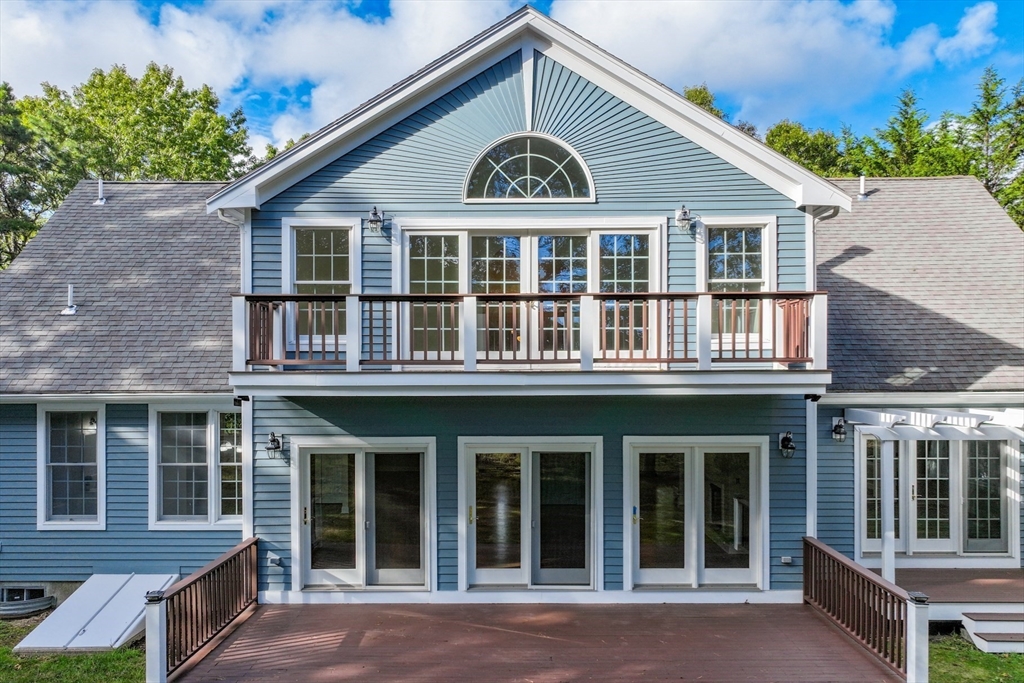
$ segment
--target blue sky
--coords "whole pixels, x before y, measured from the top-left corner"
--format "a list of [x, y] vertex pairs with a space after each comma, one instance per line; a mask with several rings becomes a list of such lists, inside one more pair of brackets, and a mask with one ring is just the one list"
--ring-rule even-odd
[[[706, 81], [733, 119], [750, 120], [762, 130], [782, 117], [837, 131], [844, 124], [863, 134], [885, 124], [900, 91], [912, 87], [933, 119], [945, 110], [967, 111], [982, 70], [992, 64], [1010, 84], [1024, 76], [1024, 0], [764, 0], [700, 1], [543, 0], [534, 6], [674, 89]], [[155, 0], [75, 2], [0, 1], [0, 77], [13, 85], [16, 95], [37, 94], [42, 80], [66, 89], [85, 80], [92, 69], [124, 64], [137, 75], [149, 61], [172, 65], [191, 87], [208, 82], [220, 95], [225, 109], [243, 106], [256, 148], [320, 127], [521, 6], [519, 0], [354, 0], [330, 2], [311, 0]]]

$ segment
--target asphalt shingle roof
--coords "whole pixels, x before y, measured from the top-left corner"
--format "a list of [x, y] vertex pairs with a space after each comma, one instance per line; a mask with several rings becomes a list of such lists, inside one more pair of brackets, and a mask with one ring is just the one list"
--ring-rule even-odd
[[[832, 392], [918, 391], [1024, 391], [1024, 234], [974, 177], [867, 179], [866, 200], [854, 200], [853, 211], [819, 223], [816, 230], [818, 288], [829, 292], [829, 364], [833, 372]], [[832, 181], [854, 197], [859, 191], [857, 178]]]
[[[103, 392], [230, 392], [226, 377], [231, 365], [231, 293], [239, 290], [239, 229], [205, 213], [205, 199], [222, 187], [224, 183], [105, 183], [106, 206], [93, 206], [98, 191], [94, 181], [82, 181], [9, 268], [0, 274], [0, 394]], [[77, 315], [62, 316], [69, 284], [74, 284]]]

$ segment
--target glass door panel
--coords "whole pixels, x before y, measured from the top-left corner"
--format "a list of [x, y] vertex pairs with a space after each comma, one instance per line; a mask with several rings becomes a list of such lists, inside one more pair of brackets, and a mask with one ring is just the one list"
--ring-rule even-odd
[[358, 551], [356, 485], [356, 454], [344, 454], [310, 454], [309, 459], [309, 504], [305, 512], [308, 522], [310, 557], [309, 584], [340, 584], [357, 585], [361, 583], [357, 563]]
[[954, 523], [954, 507], [952, 503], [950, 441], [916, 441], [915, 445], [914, 476], [911, 493], [911, 507], [915, 516], [914, 525], [913, 551], [955, 552]]
[[534, 538], [533, 583], [541, 585], [589, 585], [591, 581], [590, 486], [590, 453], [535, 453], [534, 458], [533, 495], [533, 526]]
[[[542, 235], [537, 238], [537, 264], [538, 292], [544, 294], [566, 294], [585, 293], [588, 288], [588, 237], [584, 235]], [[580, 305], [578, 300], [554, 298], [540, 303], [540, 328], [541, 350], [551, 357], [570, 358], [579, 348]]]
[[1008, 540], [1005, 515], [1005, 465], [1004, 461], [1005, 443], [998, 441], [968, 441], [963, 443], [965, 448], [964, 480], [965, 490], [965, 531], [964, 552], [1008, 552]]
[[[521, 238], [517, 236], [472, 236], [471, 243], [470, 289], [475, 294], [520, 293], [522, 288]], [[516, 358], [523, 340], [524, 327], [528, 324], [527, 307], [520, 301], [479, 302], [477, 316], [478, 344], [478, 355], [482, 358]]]
[[752, 478], [753, 460], [751, 452], [705, 452], [703, 457], [704, 501], [703, 565], [705, 583], [752, 583], [754, 579], [751, 548], [754, 539], [751, 522]]
[[[881, 496], [882, 442], [875, 437], [871, 436], [864, 439], [865, 459], [865, 483], [864, 538], [863, 549], [868, 552], [879, 552], [881, 548], [882, 504]], [[896, 551], [903, 551], [906, 547], [905, 537], [901, 532], [900, 471], [900, 441], [893, 442], [894, 458], [894, 518], [896, 546]]]
[[369, 584], [421, 585], [425, 582], [424, 565], [423, 475], [422, 454], [416, 453], [367, 453], [367, 565]]
[[506, 453], [478, 453], [473, 456], [474, 477], [469, 516], [470, 557], [472, 570], [470, 584], [493, 584], [526, 585], [523, 560], [522, 529], [522, 479], [523, 457], [521, 452]]
[[[460, 290], [459, 259], [459, 235], [412, 235], [409, 239], [409, 293], [414, 294], [458, 294]], [[451, 303], [425, 301], [409, 303], [409, 343], [415, 359], [438, 359], [451, 358], [459, 348], [460, 313], [457, 304]]]
[[637, 526], [636, 561], [636, 584], [692, 584], [692, 562], [687, 561], [690, 534], [686, 528], [689, 521], [687, 511], [687, 479], [686, 472], [687, 456], [683, 453], [638, 453], [636, 457], [637, 488], [633, 524]]

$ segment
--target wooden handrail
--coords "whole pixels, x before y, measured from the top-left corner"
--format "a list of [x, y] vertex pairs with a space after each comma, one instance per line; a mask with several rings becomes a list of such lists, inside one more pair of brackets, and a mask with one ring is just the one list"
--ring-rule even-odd
[[258, 537], [252, 537], [243, 541], [216, 558], [196, 572], [179, 580], [163, 592], [163, 599], [168, 599], [188, 586], [201, 580], [208, 574], [230, 560], [250, 546], [256, 545], [258, 541]]
[[803, 537], [803, 597], [805, 602], [831, 621], [903, 678], [907, 678], [908, 663], [916, 654], [909, 651], [912, 642], [908, 610], [913, 599], [908, 592], [851, 560], [815, 538]]

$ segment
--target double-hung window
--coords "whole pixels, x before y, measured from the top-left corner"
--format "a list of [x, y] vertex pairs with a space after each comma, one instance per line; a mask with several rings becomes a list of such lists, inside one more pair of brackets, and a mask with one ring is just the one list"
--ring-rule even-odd
[[152, 408], [151, 413], [151, 489], [150, 520], [152, 528], [171, 528], [177, 525], [213, 524], [217, 522], [240, 523], [242, 512], [241, 418], [239, 413], [210, 410], [163, 410]]
[[[764, 228], [752, 226], [709, 227], [707, 235], [708, 255], [708, 292], [760, 292], [766, 289], [764, 262]], [[757, 299], [716, 299], [713, 307], [712, 332], [735, 333], [759, 332], [761, 327], [761, 306]]]
[[38, 437], [39, 448], [38, 503], [37, 520], [39, 529], [103, 529], [105, 524], [105, 467], [104, 408], [100, 406], [73, 410], [49, 411], [40, 407]]

